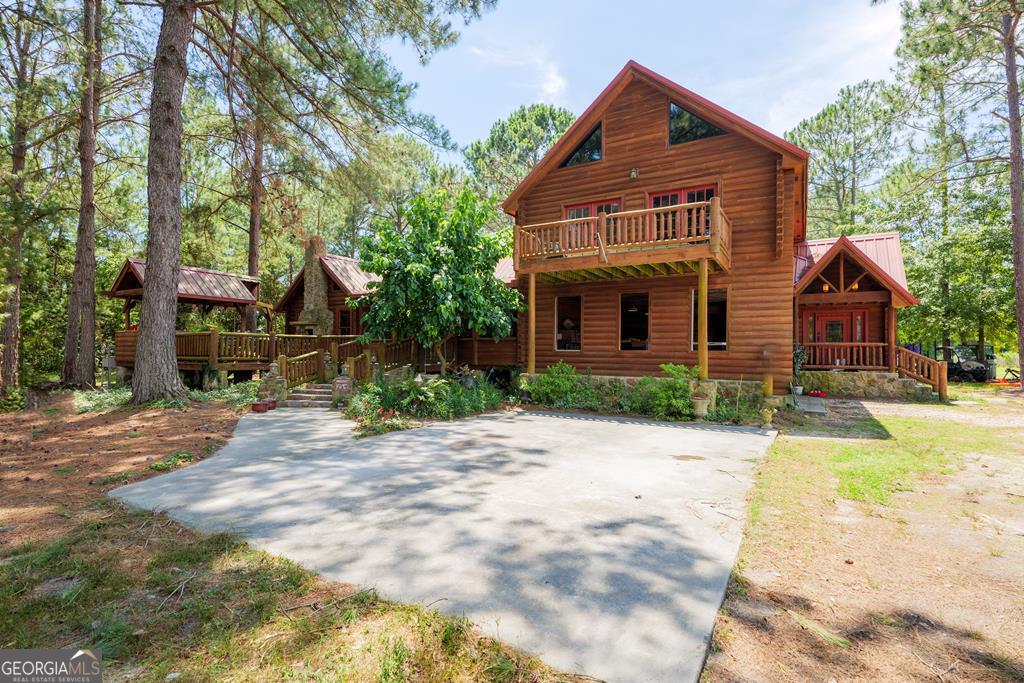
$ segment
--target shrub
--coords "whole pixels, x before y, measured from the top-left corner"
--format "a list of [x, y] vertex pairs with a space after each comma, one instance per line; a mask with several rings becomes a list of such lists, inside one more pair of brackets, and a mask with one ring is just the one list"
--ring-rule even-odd
[[390, 428], [380, 431], [377, 424], [383, 420], [405, 419], [403, 428], [411, 426], [408, 417], [427, 419], [450, 420], [495, 409], [509, 398], [498, 387], [477, 373], [464, 373], [457, 375], [419, 380], [411, 376], [399, 382], [390, 382], [384, 379], [362, 385], [350, 396], [345, 416], [361, 423], [360, 431], [365, 434], [395, 430]]
[[714, 408], [709, 411], [707, 417], [708, 421], [725, 424], [760, 424], [762, 420], [759, 412], [763, 402], [760, 392], [755, 389], [745, 389], [741, 383], [737, 388], [736, 397], [729, 397], [719, 396]]
[[604, 407], [598, 391], [589, 375], [581, 376], [573, 365], [560, 361], [528, 383], [527, 388], [532, 401], [538, 404], [557, 409], [599, 410]]
[[20, 386], [9, 390], [5, 393], [0, 392], [0, 413], [20, 411], [25, 407], [25, 391]]
[[687, 420], [693, 418], [693, 410], [690, 386], [691, 381], [697, 379], [697, 369], [675, 364], [667, 363], [659, 366], [668, 378], [657, 381], [654, 386], [652, 406], [654, 416], [662, 420]]
[[556, 409], [577, 409], [608, 413], [626, 413], [654, 417], [663, 420], [683, 420], [692, 418], [692, 403], [690, 393], [690, 382], [697, 378], [697, 369], [675, 364], [664, 364], [660, 366], [666, 378], [643, 377], [631, 385], [621, 380], [595, 381], [589, 372], [581, 375], [573, 366], [560, 361], [532, 379], [522, 383], [533, 403]]

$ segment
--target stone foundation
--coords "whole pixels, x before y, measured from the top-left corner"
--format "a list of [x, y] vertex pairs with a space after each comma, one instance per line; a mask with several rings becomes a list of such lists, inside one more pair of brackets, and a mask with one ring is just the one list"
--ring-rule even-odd
[[839, 396], [855, 398], [888, 398], [925, 401], [933, 399], [932, 388], [927, 385], [923, 385], [912, 379], [899, 377], [897, 373], [864, 371], [812, 371], [806, 370], [801, 373], [800, 378], [805, 393], [812, 391], [823, 391], [829, 396]]

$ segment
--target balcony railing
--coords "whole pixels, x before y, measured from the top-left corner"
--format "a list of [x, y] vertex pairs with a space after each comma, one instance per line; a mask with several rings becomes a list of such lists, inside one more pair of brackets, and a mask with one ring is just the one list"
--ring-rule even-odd
[[517, 226], [515, 250], [517, 271], [537, 272], [647, 263], [686, 261], [711, 257], [724, 269], [729, 267], [731, 248], [731, 221], [721, 208], [718, 197], [710, 200], [641, 210], [621, 212], [521, 226]]

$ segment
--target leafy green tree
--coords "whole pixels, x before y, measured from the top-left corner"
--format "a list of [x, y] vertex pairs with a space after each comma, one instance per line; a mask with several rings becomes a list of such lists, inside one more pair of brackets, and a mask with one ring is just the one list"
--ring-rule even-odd
[[983, 123], [985, 135], [960, 140], [963, 164], [1003, 165], [1008, 171], [1005, 189], [1009, 196], [1014, 272], [1015, 311], [1019, 355], [1024, 358], [1024, 145], [1021, 132], [1022, 123], [1019, 61], [1024, 50], [1024, 6], [1014, 0], [904, 0], [901, 4], [903, 22], [900, 54], [912, 67], [918, 80], [925, 82], [943, 81], [947, 95], [961, 99], [964, 107]]
[[576, 119], [568, 109], [544, 103], [518, 107], [509, 117], [493, 124], [487, 137], [472, 143], [464, 152], [466, 163], [479, 189], [485, 193], [505, 199]]
[[877, 182], [891, 158], [895, 135], [893, 113], [886, 101], [887, 86], [881, 81], [864, 81], [842, 88], [837, 99], [813, 116], [800, 122], [794, 129], [786, 133], [787, 139], [811, 153], [808, 179], [810, 190], [808, 212], [809, 232], [818, 237], [834, 236], [856, 231], [868, 189]]
[[447, 370], [447, 360], [444, 355], [444, 342], [452, 336], [467, 332], [498, 338], [509, 335], [514, 315], [521, 303], [519, 293], [494, 277], [494, 269], [499, 259], [510, 255], [510, 236], [508, 232], [494, 233], [484, 229], [492, 209], [466, 190], [454, 197], [443, 191], [417, 196], [405, 210], [406, 226], [404, 233], [387, 224], [366, 241], [361, 252], [361, 267], [381, 278], [371, 295], [369, 310], [362, 317], [365, 337], [375, 340], [412, 338], [422, 346], [432, 348], [441, 365], [442, 374]]

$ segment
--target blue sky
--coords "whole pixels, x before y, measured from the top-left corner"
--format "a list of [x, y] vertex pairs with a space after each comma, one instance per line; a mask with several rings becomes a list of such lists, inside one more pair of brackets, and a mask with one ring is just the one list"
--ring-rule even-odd
[[720, 0], [708, 2], [645, 0], [607, 2], [575, 0], [498, 0], [498, 6], [462, 30], [458, 45], [434, 56], [428, 65], [420, 66], [413, 51], [397, 44], [388, 48], [398, 69], [420, 85], [413, 104], [418, 111], [433, 114], [461, 146], [485, 135], [493, 122], [523, 104], [542, 101], [564, 106], [579, 115], [630, 58], [780, 135], [833, 99], [840, 87], [867, 78], [886, 78], [895, 62], [894, 51], [899, 39], [899, 14], [896, 0], [872, 8], [868, 0]]

